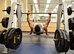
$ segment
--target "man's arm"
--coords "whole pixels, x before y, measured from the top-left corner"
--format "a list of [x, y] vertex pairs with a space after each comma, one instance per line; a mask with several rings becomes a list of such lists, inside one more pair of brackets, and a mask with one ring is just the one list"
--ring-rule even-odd
[[48, 31], [47, 28], [51, 20], [51, 15], [50, 13], [47, 21], [44, 25], [44, 29], [47, 36], [48, 35]]
[[46, 23], [45, 24], [45, 25], [47, 28], [51, 20], [51, 14], [49, 12], [49, 16]]
[[27, 21], [31, 31], [30, 32], [31, 35], [33, 30], [32, 24], [31, 20], [30, 22], [29, 14], [27, 14]]
[[30, 29], [32, 26], [32, 22], [30, 21], [29, 14], [27, 14], [27, 22], [28, 22]]

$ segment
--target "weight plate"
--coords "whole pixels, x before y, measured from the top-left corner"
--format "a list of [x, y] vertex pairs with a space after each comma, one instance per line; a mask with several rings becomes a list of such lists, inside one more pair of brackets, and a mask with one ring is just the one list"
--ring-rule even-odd
[[0, 43], [3, 44], [4, 44], [4, 40], [5, 34], [7, 30], [4, 30], [0, 32]]
[[74, 30], [74, 18], [69, 18], [71, 19], [68, 19], [69, 30]]
[[11, 10], [11, 9], [10, 5], [8, 8], [7, 6], [7, 13], [10, 14]]
[[10, 30], [7, 40], [8, 40], [7, 43], [7, 44], [11, 44], [6, 46], [9, 48], [12, 49], [17, 49], [19, 47], [22, 40], [22, 33], [21, 29], [17, 28], [17, 29], [12, 28], [14, 29]]
[[6, 17], [2, 19], [2, 26], [6, 28], [8, 27], [8, 25], [9, 17]]
[[74, 50], [74, 32], [69, 32], [70, 42], [70, 49], [73, 50]]
[[4, 39], [4, 46], [5, 44], [6, 48], [9, 48], [10, 43], [8, 43], [8, 38], [9, 32], [14, 28], [9, 28], [6, 32]]
[[56, 52], [63, 52], [64, 50], [64, 45], [63, 41], [64, 43], [64, 38], [62, 32], [62, 30], [58, 29], [55, 31], [55, 34], [54, 39], [58, 39], [54, 41], [56, 50], [58, 51]]
[[64, 32], [62, 29], [62, 33], [64, 37], [64, 52], [67, 52], [69, 49], [69, 41], [67, 40], [68, 38], [67, 39], [68, 36], [65, 30]]
[[67, 9], [67, 14], [70, 15], [72, 14], [72, 9], [73, 8], [69, 7]]

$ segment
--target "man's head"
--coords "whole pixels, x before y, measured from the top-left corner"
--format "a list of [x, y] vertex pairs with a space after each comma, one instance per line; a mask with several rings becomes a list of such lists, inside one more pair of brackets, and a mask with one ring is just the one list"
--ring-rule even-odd
[[41, 29], [39, 25], [36, 25], [35, 28], [35, 32], [40, 32], [40, 28]]
[[35, 30], [33, 30], [36, 35], [39, 35], [43, 33], [43, 28], [42, 24], [35, 24], [34, 29]]

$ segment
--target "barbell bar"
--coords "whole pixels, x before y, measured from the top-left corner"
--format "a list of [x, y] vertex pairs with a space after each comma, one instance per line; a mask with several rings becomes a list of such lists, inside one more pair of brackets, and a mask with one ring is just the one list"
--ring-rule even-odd
[[[11, 11], [11, 7], [9, 5], [6, 10], [2, 10], [2, 11], [6, 11], [9, 15]], [[48, 14], [51, 12], [47, 13], [29, 13], [30, 14]], [[26, 13], [20, 12], [23, 14], [29, 14], [27, 13]], [[56, 14], [58, 13], [50, 13], [52, 14]], [[15, 12], [14, 14], [16, 14]], [[15, 11], [15, 10], [14, 9], [14, 11]], [[17, 10], [16, 11], [17, 13]]]
[[[58, 14], [56, 13], [20, 13], [23, 14]], [[14, 14], [16, 14], [15, 12]], [[63, 14], [63, 13], [62, 12], [62, 14]]]

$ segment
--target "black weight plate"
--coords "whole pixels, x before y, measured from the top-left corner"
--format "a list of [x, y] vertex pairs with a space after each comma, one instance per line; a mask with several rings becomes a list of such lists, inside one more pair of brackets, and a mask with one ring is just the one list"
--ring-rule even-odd
[[0, 43], [3, 44], [4, 44], [4, 40], [5, 34], [7, 30], [4, 30], [0, 32]]
[[63, 41], [64, 39], [64, 52], [67, 52], [69, 49], [69, 41], [67, 39], [68, 35], [67, 35], [66, 31], [63, 31], [62, 29], [62, 33], [64, 37]]
[[74, 32], [69, 32], [70, 42], [70, 49], [73, 50], [74, 50]]
[[6, 17], [2, 19], [2, 26], [6, 28], [8, 27], [8, 25], [9, 17]]
[[11, 10], [11, 9], [10, 5], [8, 8], [7, 6], [7, 13], [10, 14]]
[[64, 50], [64, 45], [63, 41], [64, 43], [63, 37], [64, 39], [62, 32], [62, 30], [58, 29], [57, 29], [55, 33], [54, 39], [57, 39], [53, 42], [55, 43], [55, 47], [58, 53], [59, 52], [63, 52]]
[[73, 8], [69, 7], [67, 9], [67, 14], [70, 15], [72, 14], [72, 9]]
[[21, 29], [17, 28], [19, 29], [13, 29], [9, 32], [8, 39], [8, 43], [10, 44], [9, 47], [11, 49], [17, 49], [19, 47], [22, 40], [22, 33]]
[[6, 31], [4, 39], [4, 46], [5, 44], [6, 48], [9, 48], [10, 43], [9, 45], [8, 41], [8, 37], [9, 33], [13, 28], [10, 28]]
[[69, 18], [71, 19], [68, 19], [69, 30], [74, 30], [74, 18]]

